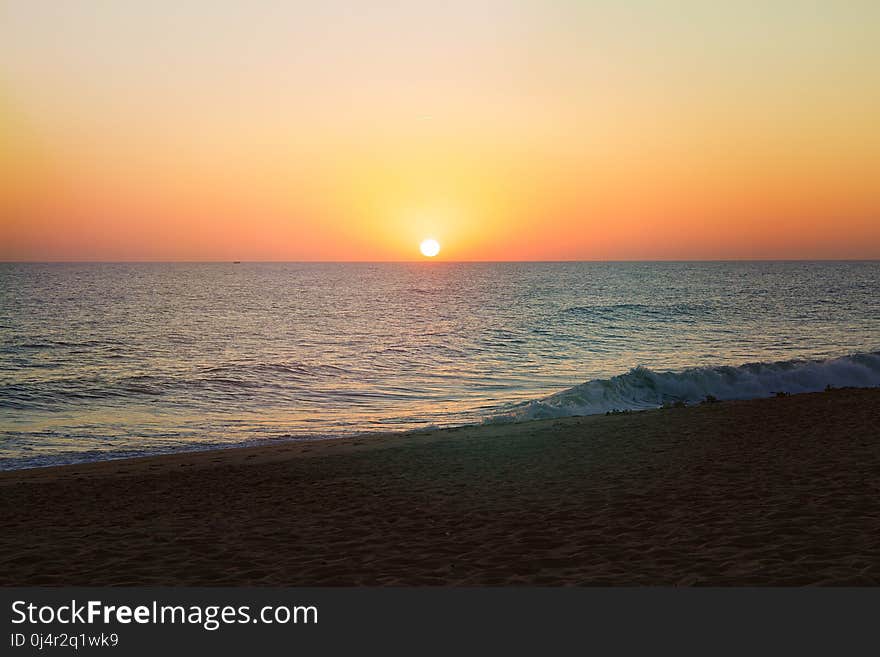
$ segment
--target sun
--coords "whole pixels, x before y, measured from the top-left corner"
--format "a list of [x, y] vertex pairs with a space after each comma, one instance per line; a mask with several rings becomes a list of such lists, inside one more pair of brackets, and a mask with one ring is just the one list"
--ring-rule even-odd
[[439, 254], [440, 249], [440, 245], [438, 241], [432, 238], [429, 238], [422, 241], [419, 248], [422, 254], [427, 257], [433, 257]]

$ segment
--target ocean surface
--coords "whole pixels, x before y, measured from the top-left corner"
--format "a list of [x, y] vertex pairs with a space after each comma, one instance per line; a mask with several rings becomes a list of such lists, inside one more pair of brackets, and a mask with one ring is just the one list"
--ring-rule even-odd
[[649, 408], [676, 401], [695, 403], [707, 397], [748, 398], [850, 385], [880, 386], [880, 262], [555, 263], [456, 263], [358, 264], [246, 263], [176, 264], [0, 264], [0, 470], [282, 439], [308, 439], [371, 432]]

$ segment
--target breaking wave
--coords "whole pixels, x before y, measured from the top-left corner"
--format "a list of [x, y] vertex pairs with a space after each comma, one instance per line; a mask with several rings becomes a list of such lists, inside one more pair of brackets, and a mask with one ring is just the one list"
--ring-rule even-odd
[[826, 360], [795, 360], [767, 363], [752, 363], [739, 366], [697, 367], [679, 371], [658, 372], [639, 366], [624, 374], [605, 379], [592, 380], [544, 398], [516, 405], [491, 418], [492, 422], [513, 422], [556, 417], [599, 414], [617, 410], [644, 410], [676, 402], [697, 403], [710, 396], [720, 400], [761, 398], [779, 393], [800, 393], [820, 391], [829, 387], [880, 387], [880, 352], [855, 354]]

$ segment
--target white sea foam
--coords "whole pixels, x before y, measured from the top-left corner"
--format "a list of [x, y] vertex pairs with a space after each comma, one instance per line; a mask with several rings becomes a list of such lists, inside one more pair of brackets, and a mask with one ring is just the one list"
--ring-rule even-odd
[[568, 416], [599, 414], [615, 410], [638, 410], [654, 408], [673, 402], [696, 403], [710, 396], [719, 399], [750, 399], [770, 396], [776, 393], [799, 393], [820, 391], [828, 387], [880, 387], [880, 352], [856, 354], [825, 360], [795, 360], [767, 363], [754, 363], [738, 366], [696, 367], [677, 372], [656, 372], [644, 367], [637, 367], [624, 374], [605, 379], [592, 380], [542, 399], [517, 405], [491, 418], [491, 422], [505, 422]]

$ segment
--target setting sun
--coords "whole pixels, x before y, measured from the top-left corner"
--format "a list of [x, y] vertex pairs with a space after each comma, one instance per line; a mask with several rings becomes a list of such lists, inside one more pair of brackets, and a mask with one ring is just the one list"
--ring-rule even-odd
[[440, 249], [440, 245], [437, 240], [429, 238], [422, 241], [419, 248], [422, 254], [427, 257], [433, 257], [439, 254]]

